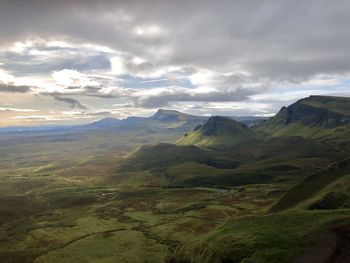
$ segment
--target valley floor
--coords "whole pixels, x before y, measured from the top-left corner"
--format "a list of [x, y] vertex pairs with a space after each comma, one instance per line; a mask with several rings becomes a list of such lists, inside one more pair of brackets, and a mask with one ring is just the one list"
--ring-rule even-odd
[[[1, 174], [1, 184], [0, 207], [1, 211], [0, 244], [0, 262], [224, 262], [228, 254], [239, 262], [245, 258], [249, 262], [290, 262], [294, 252], [304, 255], [299, 258], [299, 262], [303, 262], [314, 252], [302, 252], [305, 243], [304, 236], [310, 235], [322, 225], [335, 219], [350, 217], [350, 210], [343, 210], [335, 212], [299, 211], [270, 214], [266, 212], [286, 190], [289, 185], [281, 184], [250, 185], [228, 188], [186, 188], [134, 187], [118, 184], [101, 176], [93, 179], [86, 175], [69, 176], [69, 168], [64, 175], [59, 173], [48, 176], [43, 170], [31, 167], [31, 175], [27, 169], [24, 175], [22, 169], [14, 170], [12, 174], [6, 173]], [[341, 251], [332, 257], [343, 257]]]
[[[150, 146], [129, 159], [134, 169], [121, 169], [125, 163], [123, 157], [145, 142], [139, 142], [126, 147], [129, 142], [115, 136], [113, 143], [108, 144], [109, 137], [94, 136], [68, 141], [46, 141], [41, 137], [20, 140], [16, 137], [15, 144], [3, 137], [0, 143], [3, 150], [0, 154], [0, 262], [134, 262], [195, 263], [246, 262], [339, 262], [348, 257], [348, 247], [350, 209], [322, 210], [311, 210], [297, 207], [292, 209], [271, 213], [271, 209], [289, 189], [312, 172], [328, 165], [332, 161], [321, 156], [313, 158], [313, 152], [307, 155], [309, 149], [328, 154], [323, 148], [311, 147], [295, 138], [273, 144], [264, 141], [265, 152], [255, 152], [255, 145], [248, 145], [248, 149], [259, 157], [267, 155], [268, 159], [240, 165], [236, 160], [240, 153], [217, 152], [191, 148], [197, 158], [193, 160], [192, 152], [183, 153], [184, 148], [162, 144], [157, 146], [156, 155], [149, 154]], [[207, 159], [214, 154], [228, 159]], [[343, 187], [349, 178], [339, 176]], [[164, 155], [166, 159], [162, 167], [153, 163], [161, 162]], [[196, 187], [189, 185], [194, 180], [201, 183]], [[289, 150], [282, 157], [280, 148]], [[326, 193], [340, 188], [336, 184]], [[216, 182], [210, 187], [204, 187], [207, 182]], [[151, 164], [150, 170], [141, 168]], [[322, 200], [323, 196], [316, 196], [317, 201]], [[180, 156], [183, 163], [176, 163]]]
[[[168, 254], [181, 245], [191, 241], [201, 240], [233, 218], [239, 218], [247, 215], [263, 213], [268, 206], [275, 201], [274, 192], [282, 187], [270, 186], [253, 186], [228, 189], [192, 188], [127, 187], [123, 186], [58, 186], [54, 178], [41, 178], [37, 176], [32, 182], [30, 177], [23, 178], [19, 177], [2, 178], [1, 210], [0, 247], [0, 262], [84, 262], [163, 262]], [[22, 193], [13, 189], [21, 189], [21, 185], [27, 188]]]

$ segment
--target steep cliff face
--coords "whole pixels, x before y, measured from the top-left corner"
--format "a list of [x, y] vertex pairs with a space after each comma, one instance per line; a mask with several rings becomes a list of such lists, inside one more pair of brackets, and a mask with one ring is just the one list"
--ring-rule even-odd
[[326, 128], [334, 128], [338, 126], [350, 123], [350, 117], [331, 110], [326, 108], [319, 108], [308, 104], [300, 103], [296, 103], [287, 108], [287, 114], [286, 125], [300, 121], [303, 125], [315, 125], [320, 126]]
[[348, 132], [347, 126], [350, 125], [350, 100], [347, 98], [332, 97], [312, 96], [301, 100], [293, 104], [288, 107], [284, 107], [279, 111], [277, 115], [261, 124], [254, 127], [254, 130], [262, 134], [275, 136], [284, 135], [291, 135], [307, 137], [314, 136], [323, 136], [329, 133], [328, 135], [332, 135], [334, 129], [334, 133], [344, 132]]

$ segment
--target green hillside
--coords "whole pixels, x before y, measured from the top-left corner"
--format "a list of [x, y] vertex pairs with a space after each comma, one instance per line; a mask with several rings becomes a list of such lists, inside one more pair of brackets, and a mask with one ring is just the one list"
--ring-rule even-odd
[[299, 206], [303, 208], [314, 209], [335, 209], [345, 207], [350, 207], [350, 190], [349, 186], [350, 178], [350, 158], [342, 161], [333, 163], [325, 169], [324, 169], [309, 176], [288, 191], [270, 211], [278, 211]]
[[194, 131], [184, 135], [181, 139], [177, 141], [177, 145], [194, 145], [202, 147], [217, 147], [226, 148], [231, 147], [237, 144], [245, 141], [249, 141], [256, 140], [257, 138], [254, 132], [246, 126], [238, 122], [227, 117], [214, 116], [209, 119], [203, 126], [196, 127]]
[[322, 169], [335, 160], [347, 154], [332, 146], [299, 137], [289, 137], [287, 138], [275, 138], [265, 141], [254, 141], [238, 144], [233, 148], [229, 149], [209, 148], [201, 148], [191, 145], [160, 144], [143, 146], [126, 158], [121, 168], [123, 172], [141, 171], [147, 173], [147, 177], [140, 177], [134, 174], [128, 174], [127, 178], [133, 183], [144, 185], [151, 182], [169, 186], [182, 186], [186, 187], [203, 186], [229, 187], [253, 184], [280, 183], [295, 183], [303, 177], [312, 173], [317, 169]]
[[338, 139], [343, 140], [350, 137], [350, 99], [343, 97], [317, 96], [310, 96], [310, 97], [302, 99], [287, 107], [283, 107], [274, 117], [258, 125], [253, 128], [256, 132], [262, 135], [275, 137], [282, 136], [301, 136], [306, 138], [321, 139]]
[[349, 210], [337, 210], [333, 211], [291, 211], [273, 214], [253, 216], [247, 216], [231, 220], [226, 224], [199, 241], [197, 240], [187, 244], [173, 254], [168, 262], [192, 262], [211, 263], [234, 262], [288, 263], [297, 262], [349, 262], [347, 261], [337, 261], [339, 255], [346, 259], [348, 245], [343, 246], [345, 242], [341, 241], [342, 236], [337, 231], [341, 233], [348, 234], [349, 220]]
[[123, 165], [123, 170], [131, 170], [135, 169], [146, 170], [163, 170], [169, 167], [187, 162], [195, 162], [218, 168], [235, 168], [239, 166], [239, 163], [231, 160], [227, 158], [222, 154], [216, 151], [202, 149], [192, 145], [184, 146], [178, 146], [173, 144], [161, 143], [156, 145], [149, 145], [143, 146], [132, 154], [130, 154]]

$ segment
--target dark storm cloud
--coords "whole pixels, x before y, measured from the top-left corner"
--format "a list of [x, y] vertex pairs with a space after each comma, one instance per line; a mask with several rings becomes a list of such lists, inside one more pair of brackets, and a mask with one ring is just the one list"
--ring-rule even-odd
[[25, 93], [30, 92], [32, 87], [27, 86], [23, 85], [15, 85], [11, 84], [3, 83], [0, 82], [0, 92], [18, 93]]
[[[192, 65], [229, 70], [231, 66], [238, 64], [250, 71], [268, 74], [276, 69], [276, 64], [270, 61], [278, 61], [278, 72], [293, 79], [294, 75], [300, 75], [300, 68], [308, 67], [304, 75], [322, 73], [332, 73], [338, 69], [337, 60], [347, 54], [350, 43], [350, 36], [349, 32], [350, 20], [348, 13], [350, 9], [350, 1], [339, 1], [335, 2], [323, 0], [295, 1], [284, 0], [280, 1], [266, 0], [236, 1], [229, 0], [215, 1], [204, 0], [180, 1], [139, 0], [117, 1], [89, 1], [77, 0], [55, 1], [33, 0], [28, 1], [10, 0], [2, 0], [0, 12], [0, 40], [2, 44], [9, 43], [27, 36], [38, 36], [46, 38], [59, 38], [96, 43], [155, 60], [162, 64], [177, 65]], [[163, 29], [164, 34], [134, 34], [135, 28], [149, 25], [157, 25]], [[169, 50], [166, 57], [156, 56], [163, 48]], [[326, 67], [318, 69], [319, 62], [333, 62]], [[349, 64], [343, 64], [339, 70], [350, 71]], [[335, 68], [331, 67], [335, 60]]]

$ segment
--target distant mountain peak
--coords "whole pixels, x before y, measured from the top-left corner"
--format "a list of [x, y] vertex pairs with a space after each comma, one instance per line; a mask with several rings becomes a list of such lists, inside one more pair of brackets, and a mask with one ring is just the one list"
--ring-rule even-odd
[[160, 109], [150, 118], [154, 117], [165, 116], [171, 116], [169, 115], [176, 116], [185, 116], [190, 117], [201, 118], [201, 116], [197, 116], [181, 112], [176, 110], [166, 109]]
[[167, 109], [158, 109], [158, 111], [154, 114], [157, 115], [161, 115], [176, 114], [185, 114], [180, 112], [179, 111]]
[[168, 122], [184, 122], [196, 120], [199, 121], [205, 121], [208, 117], [204, 117], [192, 115], [180, 112], [175, 110], [165, 109], [160, 109], [152, 116], [148, 118], [151, 120], [158, 121], [167, 123]]
[[165, 122], [169, 122], [178, 121], [179, 120], [181, 116], [185, 116], [186, 115], [182, 113], [175, 110], [173, 110], [159, 109], [154, 115], [149, 118], [149, 119], [159, 121]]

